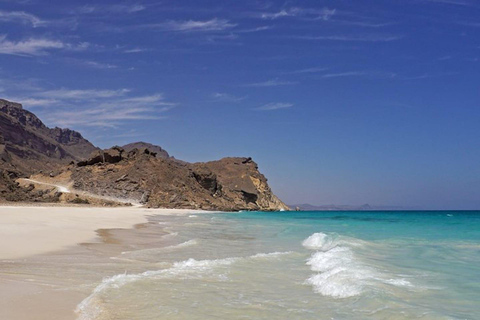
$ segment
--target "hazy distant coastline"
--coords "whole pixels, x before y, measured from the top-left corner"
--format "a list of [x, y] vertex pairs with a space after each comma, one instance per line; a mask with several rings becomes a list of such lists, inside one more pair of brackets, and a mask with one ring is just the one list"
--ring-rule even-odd
[[423, 209], [418, 207], [398, 206], [373, 206], [368, 204], [360, 205], [314, 205], [305, 203], [303, 204], [294, 204], [290, 205], [289, 204], [290, 208], [302, 211], [391, 211], [414, 210], [420, 210]]

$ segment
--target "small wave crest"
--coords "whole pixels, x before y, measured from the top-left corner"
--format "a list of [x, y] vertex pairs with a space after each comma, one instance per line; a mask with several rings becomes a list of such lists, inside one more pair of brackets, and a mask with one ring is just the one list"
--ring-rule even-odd
[[392, 278], [380, 272], [376, 268], [365, 263], [358, 258], [354, 252], [354, 248], [361, 246], [365, 243], [360, 240], [334, 235], [329, 235], [322, 233], [315, 233], [310, 236], [301, 243], [306, 248], [315, 251], [306, 262], [310, 269], [316, 273], [306, 280], [305, 283], [312, 286], [314, 291], [325, 296], [329, 296], [335, 298], [346, 298], [361, 295], [366, 289], [373, 289], [386, 284], [398, 287], [407, 287], [412, 286], [410, 282], [404, 279], [398, 279]]
[[[218, 267], [230, 265], [241, 258], [229, 258], [213, 260], [196, 260], [191, 258], [185, 261], [175, 262], [171, 268], [154, 271], [148, 271], [138, 274], [121, 274], [106, 278], [93, 290], [92, 294], [81, 302], [77, 307], [75, 311], [78, 315], [78, 320], [92, 320], [96, 319], [102, 314], [103, 310], [102, 306], [104, 302], [102, 296], [107, 290], [118, 289], [130, 283], [147, 279], [157, 279], [183, 277], [194, 277], [211, 271]], [[222, 279], [221, 275], [219, 278]]]

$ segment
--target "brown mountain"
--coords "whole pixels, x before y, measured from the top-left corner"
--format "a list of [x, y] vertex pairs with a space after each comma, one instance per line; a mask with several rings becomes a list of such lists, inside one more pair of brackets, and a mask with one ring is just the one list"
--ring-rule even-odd
[[3, 166], [8, 162], [9, 165], [13, 166], [20, 172], [26, 174], [32, 173], [39, 170], [49, 170], [54, 169], [73, 161], [77, 161], [87, 157], [98, 148], [82, 137], [81, 133], [67, 129], [55, 128], [51, 129], [44, 125], [43, 122], [32, 113], [22, 108], [21, 104], [15, 103], [0, 99], [0, 141], [5, 157], [8, 157], [8, 161], [4, 161]]
[[[188, 163], [177, 160], [160, 147], [142, 142], [130, 144], [124, 148], [116, 147], [106, 150], [100, 150], [82, 137], [80, 133], [68, 129], [48, 128], [32, 113], [26, 110], [19, 104], [0, 99], [0, 198], [12, 201], [81, 201], [75, 194], [98, 203], [98, 199], [107, 202], [139, 202], [151, 207], [182, 208], [197, 208], [215, 210], [285, 210], [289, 208], [275, 196], [268, 185], [267, 180], [258, 170], [257, 164], [250, 158], [226, 158], [216, 161], [201, 163]], [[48, 183], [41, 185], [22, 181], [23, 188], [16, 180], [20, 177], [27, 177], [36, 173], [34, 179]], [[55, 184], [68, 185], [73, 186], [72, 193], [63, 195], [57, 191], [55, 187], [47, 187]]]
[[288, 210], [288, 207], [273, 194], [267, 183], [267, 179], [259, 172], [257, 164], [250, 158], [225, 158], [218, 161], [191, 164], [179, 162], [174, 159], [167, 159], [159, 158], [147, 149], [134, 149], [129, 152], [120, 147], [115, 147], [108, 150], [95, 152], [90, 159], [78, 163], [76, 167], [69, 168], [75, 189], [97, 194], [110, 198], [116, 198], [145, 204], [152, 207], [177, 208], [189, 208], [213, 210]]

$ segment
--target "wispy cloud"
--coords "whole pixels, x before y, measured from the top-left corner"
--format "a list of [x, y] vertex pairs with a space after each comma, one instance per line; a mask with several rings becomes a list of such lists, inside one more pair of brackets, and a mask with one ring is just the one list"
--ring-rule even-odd
[[254, 28], [253, 28], [241, 30], [235, 31], [238, 33], [251, 33], [264, 31], [268, 30], [273, 29], [273, 26], [262, 26]]
[[61, 111], [56, 113], [54, 117], [50, 117], [49, 120], [59, 126], [66, 127], [76, 126], [95, 127], [104, 127], [115, 128], [119, 126], [122, 122], [130, 120], [158, 120], [166, 117], [158, 115], [171, 109], [166, 107], [158, 109], [152, 107], [130, 106], [127, 108], [120, 106], [115, 107], [117, 108], [105, 107], [99, 107], [73, 111]]
[[224, 93], [216, 92], [211, 95], [214, 100], [221, 102], [232, 102], [237, 103], [242, 101], [246, 99], [246, 96], [240, 97], [226, 93]]
[[[133, 95], [130, 89], [119, 89], [115, 90], [105, 89], [71, 89], [61, 88], [61, 89], [32, 92], [30, 97], [16, 98], [11, 100], [22, 102], [26, 108], [35, 107], [40, 107], [45, 113], [44, 117], [48, 124], [65, 127], [108, 127], [112, 128], [119, 127], [126, 122], [133, 120], [156, 120], [165, 118], [165, 112], [173, 108], [176, 104], [166, 101], [162, 93], [147, 95]], [[51, 107], [55, 107], [55, 112], [48, 111]]]
[[138, 53], [147, 51], [147, 49], [141, 48], [134, 48], [130, 49], [127, 49], [122, 52], [126, 53]]
[[108, 98], [124, 96], [131, 91], [128, 89], [109, 90], [87, 89], [88, 90], [80, 89], [67, 89], [63, 88], [61, 89], [44, 91], [38, 94], [39, 96], [56, 99], [74, 99], [89, 100], [103, 98]]
[[279, 86], [294, 85], [298, 84], [298, 82], [288, 81], [284, 81], [277, 79], [272, 79], [267, 81], [254, 83], [242, 85], [245, 87], [274, 87]]
[[290, 103], [268, 103], [268, 104], [261, 106], [255, 109], [255, 110], [264, 111], [271, 111], [289, 108], [293, 107], [294, 105]]
[[343, 77], [362, 76], [366, 75], [368, 73], [364, 72], [352, 71], [352, 72], [334, 73], [326, 74], [322, 75], [322, 78], [332, 78]]
[[473, 5], [471, 2], [462, 0], [422, 0], [420, 1], [426, 2], [435, 3], [452, 5], [463, 6], [471, 6]]
[[87, 5], [73, 9], [70, 13], [77, 14], [95, 14], [116, 13], [134, 13], [142, 11], [146, 9], [146, 7], [140, 4], [122, 5], [124, 4], [117, 4], [113, 5]]
[[308, 68], [286, 72], [286, 74], [300, 74], [315, 73], [319, 73], [328, 70], [328, 68], [322, 67], [311, 67], [313, 68]]
[[458, 73], [452, 72], [447, 72], [443, 73], [437, 73], [433, 74], [429, 73], [425, 73], [420, 75], [406, 76], [399, 76], [398, 79], [401, 80], [421, 80], [425, 79], [442, 77], [447, 76], [451, 76], [458, 75]]
[[307, 8], [294, 7], [282, 10], [277, 12], [263, 13], [259, 16], [263, 19], [275, 20], [276, 19], [288, 17], [309, 17], [315, 20], [329, 20], [335, 13], [337, 9], [322, 8], [324, 9], [313, 9]]
[[150, 27], [168, 31], [187, 32], [202, 32], [217, 31], [221, 31], [233, 28], [237, 26], [237, 24], [232, 23], [231, 24], [229, 20], [223, 19], [214, 18], [210, 20], [200, 21], [193, 20], [183, 21], [175, 21], [173, 20], [162, 23], [156, 24], [143, 25], [143, 27]]
[[356, 21], [338, 20], [338, 19], [334, 21], [338, 24], [353, 26], [365, 27], [366, 28], [380, 28], [393, 25], [396, 24], [393, 22], [387, 22], [381, 23], [381, 22], [361, 21]]
[[396, 73], [389, 72], [383, 71], [370, 70], [366, 71], [351, 71], [331, 73], [328, 73], [321, 75], [321, 78], [327, 79], [334, 78], [357, 77], [362, 77], [372, 79], [392, 79], [397, 77]]
[[42, 20], [36, 16], [25, 12], [23, 11], [13, 11], [9, 12], [0, 10], [0, 22], [16, 22], [26, 24], [30, 24], [34, 27], [38, 27], [44, 25], [45, 25], [45, 21]]
[[347, 35], [319, 36], [296, 36], [293, 38], [306, 40], [327, 41], [334, 41], [357, 42], [387, 42], [399, 40], [403, 38], [403, 36], [395, 35], [386, 35], [369, 34], [365, 35], [353, 36]]
[[66, 48], [66, 46], [63, 42], [55, 40], [46, 39], [40, 38], [32, 38], [25, 40], [16, 42], [10, 41], [6, 39], [6, 35], [0, 35], [0, 54], [4, 54], [26, 56], [32, 56], [45, 55], [49, 50]]
[[104, 63], [93, 61], [87, 60], [89, 61], [83, 61], [83, 65], [97, 69], [115, 69], [119, 67], [116, 65], [105, 63]]
[[22, 97], [9, 96], [8, 95], [7, 100], [16, 102], [20, 103], [25, 106], [30, 108], [34, 107], [43, 106], [41, 107], [55, 105], [60, 101], [53, 99], [40, 98]]

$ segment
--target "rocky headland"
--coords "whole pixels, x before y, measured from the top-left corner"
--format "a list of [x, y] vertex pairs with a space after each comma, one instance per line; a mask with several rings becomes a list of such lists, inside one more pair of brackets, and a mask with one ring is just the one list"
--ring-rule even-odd
[[[172, 158], [163, 148], [144, 142], [131, 143], [125, 146], [101, 150], [82, 137], [80, 133], [68, 129], [48, 128], [32, 113], [26, 110], [19, 104], [0, 99], [0, 199], [8, 201], [61, 202], [88, 203], [88, 198], [105, 199], [104, 204], [113, 202], [126, 203], [137, 203], [150, 207], [198, 209], [227, 211], [246, 210], [260, 210], [269, 211], [290, 209], [273, 194], [264, 175], [259, 172], [257, 164], [250, 158], [233, 157], [204, 163], [189, 163]], [[70, 194], [66, 195], [53, 186], [59, 184], [68, 186]], [[32, 176], [37, 180], [23, 180], [20, 184], [18, 178], [27, 178]], [[50, 181], [40, 186], [31, 181]]]

